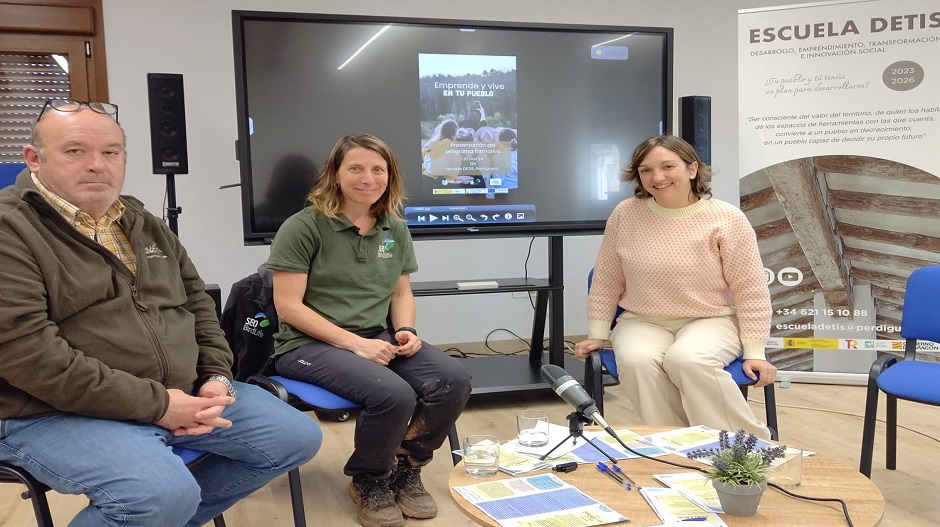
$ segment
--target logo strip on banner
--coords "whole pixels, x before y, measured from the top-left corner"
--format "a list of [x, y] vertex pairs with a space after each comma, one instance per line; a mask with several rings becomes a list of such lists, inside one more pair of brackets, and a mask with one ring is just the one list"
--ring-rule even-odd
[[[905, 340], [881, 340], [850, 338], [798, 338], [772, 337], [767, 339], [765, 349], [801, 349], [856, 350], [904, 351], [905, 345]], [[928, 341], [917, 341], [916, 350], [920, 352], [940, 352], [940, 344]]]

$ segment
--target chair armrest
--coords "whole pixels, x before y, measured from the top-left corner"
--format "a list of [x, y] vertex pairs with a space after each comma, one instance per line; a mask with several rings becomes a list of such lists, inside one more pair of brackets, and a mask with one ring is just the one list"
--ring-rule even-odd
[[215, 311], [218, 319], [221, 320], [221, 318], [223, 307], [221, 297], [221, 290], [219, 285], [214, 283], [205, 284], [205, 290], [208, 295], [213, 299], [214, 303]]
[[288, 391], [280, 382], [263, 375], [252, 375], [245, 381], [249, 384], [253, 384], [259, 386], [277, 397], [286, 403], [289, 403], [290, 396]]
[[758, 379], [752, 379], [745, 374], [743, 370], [744, 359], [742, 357], [738, 357], [733, 361], [731, 362], [723, 369], [730, 374], [735, 382], [740, 386], [751, 386], [757, 383], [760, 377], [758, 372]]
[[603, 415], [604, 410], [603, 405], [604, 392], [602, 360], [600, 350], [591, 352], [586, 358], [585, 363], [583, 385], [588, 395], [594, 400], [600, 414]]
[[599, 388], [603, 390], [603, 381], [602, 376], [603, 370], [601, 356], [599, 351], [593, 351], [585, 358], [584, 381], [584, 388], [590, 397], [597, 399], [596, 395]]
[[878, 376], [885, 370], [898, 362], [898, 357], [893, 355], [888, 354], [878, 358], [872, 364], [869, 375], [869, 383], [875, 382]]

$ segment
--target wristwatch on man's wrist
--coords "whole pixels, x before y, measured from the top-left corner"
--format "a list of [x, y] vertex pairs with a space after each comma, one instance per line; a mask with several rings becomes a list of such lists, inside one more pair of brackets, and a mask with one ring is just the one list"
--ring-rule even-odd
[[206, 380], [206, 382], [211, 381], [217, 381], [223, 384], [226, 388], [229, 396], [236, 397], [237, 391], [234, 387], [230, 380], [226, 377], [222, 375], [214, 374], [216, 375], [210, 375]]
[[418, 336], [417, 330], [415, 328], [407, 326], [401, 326], [395, 330], [395, 333], [403, 331], [406, 331]]

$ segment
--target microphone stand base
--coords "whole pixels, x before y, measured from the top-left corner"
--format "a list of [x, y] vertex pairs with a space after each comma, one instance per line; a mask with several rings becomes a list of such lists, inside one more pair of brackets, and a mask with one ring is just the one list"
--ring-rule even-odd
[[[553, 452], [570, 439], [575, 443], [578, 437], [583, 437], [583, 425], [593, 423], [593, 420], [584, 416], [579, 412], [575, 411], [567, 415], [567, 419], [569, 424], [569, 435], [545, 454], [539, 457], [539, 460], [544, 461]], [[585, 438], [586, 442], [597, 450], [613, 463], [615, 464], [618, 462], [606, 452], [599, 447], [589, 438]]]

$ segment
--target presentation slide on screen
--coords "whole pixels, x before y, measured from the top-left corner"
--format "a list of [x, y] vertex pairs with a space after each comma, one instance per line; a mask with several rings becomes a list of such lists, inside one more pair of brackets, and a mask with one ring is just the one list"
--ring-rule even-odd
[[420, 138], [421, 146], [422, 174], [428, 178], [423, 188], [425, 196], [452, 196], [481, 195], [491, 199], [519, 188], [517, 157], [516, 90], [516, 56], [433, 54], [421, 53], [419, 58]]
[[868, 344], [831, 353], [813, 349], [768, 349], [768, 356], [784, 369], [865, 373], [869, 368], [879, 339], [898, 339], [907, 276], [915, 269], [940, 262], [940, 158], [936, 152], [940, 134], [940, 4], [931, 0], [883, 0], [826, 2], [739, 11], [739, 137], [741, 206], [756, 230], [774, 306], [771, 336], [793, 342], [816, 338], [832, 338]]

